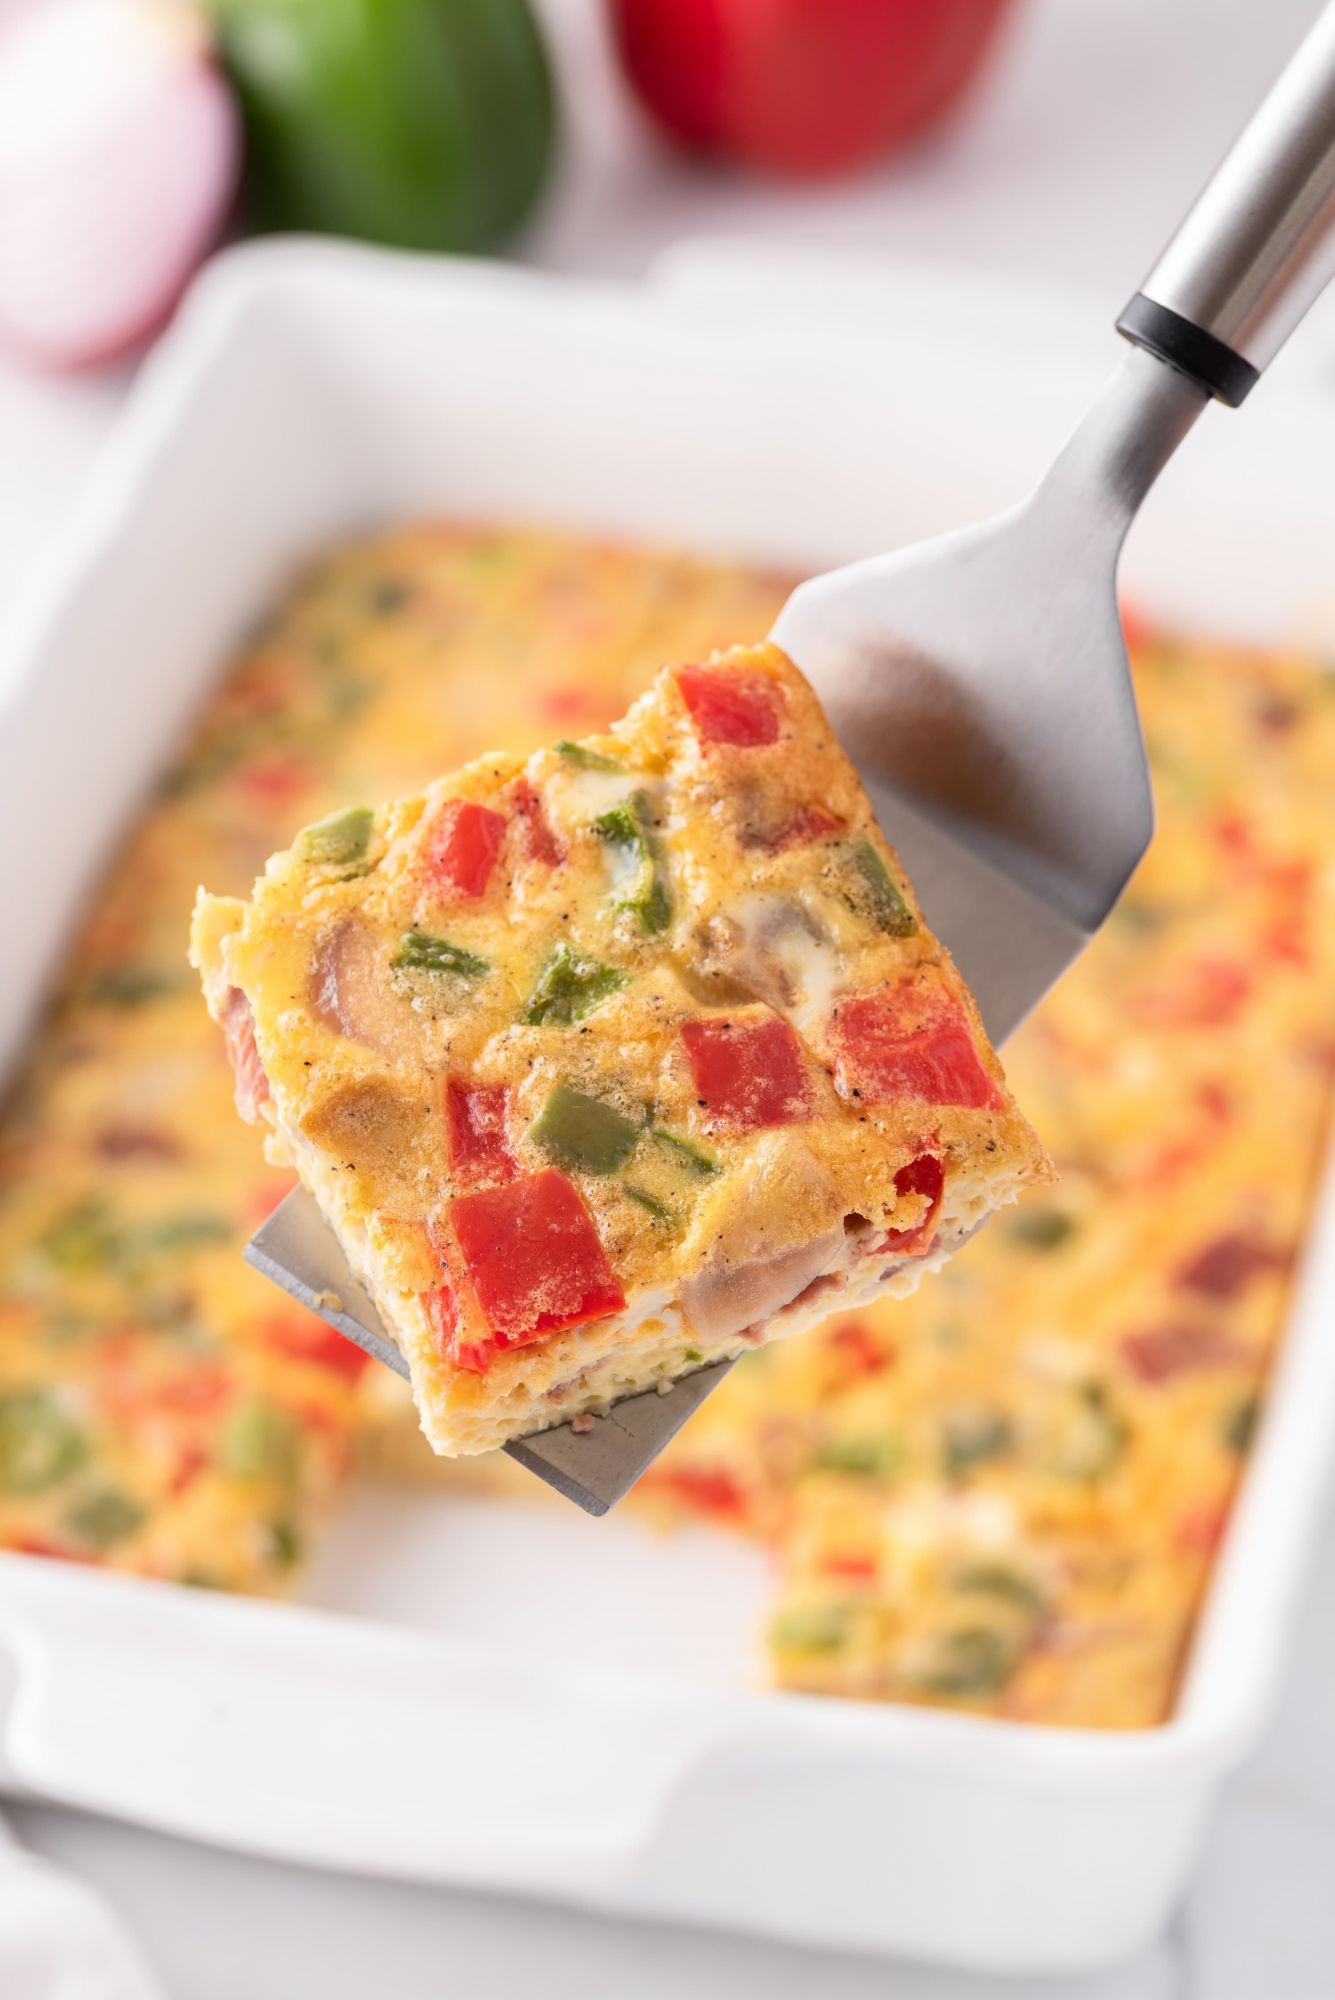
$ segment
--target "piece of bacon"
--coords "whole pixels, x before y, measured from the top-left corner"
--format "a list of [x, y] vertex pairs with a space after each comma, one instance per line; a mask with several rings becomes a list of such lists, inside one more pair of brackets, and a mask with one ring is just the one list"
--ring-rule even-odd
[[1124, 1335], [1119, 1346], [1124, 1359], [1138, 1380], [1155, 1387], [1189, 1374], [1249, 1363], [1252, 1350], [1220, 1329], [1188, 1321], [1171, 1321]]
[[221, 1021], [227, 1051], [234, 1074], [234, 1095], [237, 1111], [244, 1120], [253, 1124], [261, 1123], [261, 1107], [270, 1099], [270, 1088], [256, 1045], [252, 1011], [245, 995], [239, 988], [230, 988], [223, 1003]]

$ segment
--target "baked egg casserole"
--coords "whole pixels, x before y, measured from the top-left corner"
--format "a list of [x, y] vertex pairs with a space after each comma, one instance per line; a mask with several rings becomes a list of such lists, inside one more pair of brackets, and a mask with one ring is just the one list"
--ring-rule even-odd
[[995, 1210], [1048, 1173], [1041, 1148], [1010, 1097], [967, 990], [929, 929], [810, 688], [779, 649], [764, 645], [665, 670], [611, 732], [521, 755], [492, 754], [393, 806], [341, 808], [272, 859], [248, 902], [200, 894], [191, 950], [232, 1058], [241, 1113], [268, 1126], [270, 1158], [297, 1168], [404, 1355], [427, 1440], [445, 1456], [481, 1453], [818, 1323], [836, 1305], [907, 1292]]

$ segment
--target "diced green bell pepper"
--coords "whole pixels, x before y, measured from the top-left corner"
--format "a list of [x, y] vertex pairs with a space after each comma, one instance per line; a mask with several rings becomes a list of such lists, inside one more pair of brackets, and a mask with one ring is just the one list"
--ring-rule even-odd
[[593, 750], [579, 742], [563, 739], [554, 744], [555, 750], [563, 759], [581, 769], [606, 773], [619, 773], [625, 770], [624, 764], [611, 756]]
[[1043, 1468], [1056, 1476], [1072, 1480], [1095, 1481], [1110, 1472], [1122, 1457], [1129, 1437], [1126, 1422], [1109, 1401], [1106, 1390], [1097, 1382], [1081, 1386], [1066, 1417], [1050, 1431], [1042, 1457]]
[[987, 1626], [965, 1627], [941, 1635], [934, 1644], [931, 1661], [912, 1676], [913, 1685], [923, 1693], [959, 1698], [980, 1697], [998, 1691], [1009, 1679], [1017, 1660], [1017, 1647], [1011, 1635]]
[[653, 1127], [652, 1138], [671, 1150], [675, 1160], [694, 1176], [705, 1178], [718, 1174], [721, 1170], [720, 1164], [707, 1151], [690, 1140], [675, 1134], [663, 1128]]
[[35, 1495], [53, 1487], [83, 1464], [89, 1452], [85, 1433], [60, 1409], [48, 1391], [35, 1388], [10, 1391], [0, 1396], [0, 1490], [19, 1496]]
[[890, 936], [905, 939], [918, 931], [917, 920], [874, 844], [868, 839], [855, 844], [849, 855], [850, 864], [856, 875], [859, 900], [865, 905], [877, 928]]
[[817, 1470], [870, 1479], [888, 1479], [898, 1470], [902, 1456], [898, 1443], [888, 1436], [864, 1435], [828, 1439], [816, 1452], [813, 1463]]
[[104, 968], [96, 974], [91, 984], [90, 995], [95, 1005], [128, 1011], [150, 1004], [154, 1000], [182, 990], [184, 982], [180, 977], [153, 966], [127, 964]]
[[674, 1226], [682, 1220], [680, 1214], [646, 1189], [627, 1183], [623, 1190], [628, 1199], [647, 1212], [657, 1221], [666, 1226]]
[[1035, 1615], [1042, 1610], [1044, 1599], [1033, 1579], [1018, 1570], [998, 1561], [978, 1561], [961, 1567], [952, 1578], [952, 1588], [963, 1593], [990, 1596], [1002, 1599], [1025, 1611]]
[[594, 823], [597, 835], [618, 852], [627, 866], [635, 870], [634, 888], [618, 898], [616, 907], [634, 914], [645, 932], [653, 935], [666, 929], [672, 918], [671, 897], [659, 845], [652, 832], [652, 807], [645, 793], [636, 793], [629, 802], [612, 807], [597, 817]]
[[1005, 1455], [1013, 1447], [1012, 1425], [1003, 1413], [986, 1408], [960, 1407], [945, 1413], [942, 1420], [942, 1448], [947, 1471], [951, 1477], [960, 1477], [977, 1465]]
[[1255, 1396], [1246, 1396], [1235, 1402], [1227, 1411], [1222, 1428], [1222, 1440], [1228, 1449], [1240, 1455], [1246, 1454], [1254, 1441], [1261, 1415], [1261, 1404]]
[[237, 1405], [225, 1427], [220, 1443], [219, 1459], [224, 1471], [241, 1480], [288, 1480], [297, 1469], [299, 1443], [297, 1427], [289, 1414], [271, 1404], [252, 1400]]
[[266, 1523], [272, 1559], [283, 1570], [294, 1568], [302, 1558], [302, 1540], [299, 1530], [290, 1520], [279, 1518]]
[[437, 974], [451, 974], [470, 979], [482, 978], [491, 970], [489, 962], [480, 956], [441, 937], [414, 929], [406, 934], [392, 962], [394, 970], [421, 971]]
[[138, 1244], [149, 1253], [167, 1253], [230, 1242], [236, 1234], [233, 1225], [222, 1215], [206, 1211], [192, 1212], [188, 1211], [147, 1225], [136, 1234]]
[[562, 942], [542, 968], [525, 1008], [523, 1019], [529, 1025], [569, 1025], [581, 1019], [598, 1005], [627, 984], [628, 976], [624, 971], [591, 958], [582, 957]]
[[106, 1488], [90, 1494], [63, 1516], [62, 1527], [77, 1541], [99, 1552], [126, 1538], [140, 1526], [145, 1517], [144, 1509], [127, 1495], [116, 1489]]
[[123, 1238], [106, 1204], [97, 1198], [90, 1198], [76, 1203], [57, 1217], [38, 1238], [37, 1248], [55, 1269], [69, 1276], [91, 1274], [116, 1264], [122, 1252]]
[[364, 860], [373, 828], [374, 817], [370, 808], [350, 808], [330, 815], [306, 828], [297, 836], [296, 851], [299, 860], [311, 865], [347, 866]]
[[1008, 1239], [1026, 1248], [1042, 1251], [1054, 1250], [1066, 1242], [1076, 1227], [1075, 1220], [1068, 1214], [1049, 1205], [1022, 1206], [1006, 1223], [1005, 1232]]
[[848, 1607], [840, 1605], [796, 1607], [783, 1611], [772, 1621], [769, 1632], [770, 1641], [777, 1649], [807, 1653], [830, 1653], [838, 1651], [848, 1639], [850, 1622]]
[[600, 1175], [612, 1174], [631, 1156], [639, 1137], [639, 1129], [612, 1105], [564, 1084], [556, 1085], [531, 1129], [530, 1137], [555, 1164], [566, 1169]]

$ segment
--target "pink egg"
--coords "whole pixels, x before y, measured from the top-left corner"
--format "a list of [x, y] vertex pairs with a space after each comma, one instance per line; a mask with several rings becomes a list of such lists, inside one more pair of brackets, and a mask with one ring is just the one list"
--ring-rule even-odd
[[206, 28], [196, 11], [173, 0], [44, 0], [0, 21], [0, 334], [49, 366], [74, 368], [109, 361], [143, 341], [162, 324], [223, 225], [234, 189], [240, 158], [239, 122], [227, 87], [211, 59]]

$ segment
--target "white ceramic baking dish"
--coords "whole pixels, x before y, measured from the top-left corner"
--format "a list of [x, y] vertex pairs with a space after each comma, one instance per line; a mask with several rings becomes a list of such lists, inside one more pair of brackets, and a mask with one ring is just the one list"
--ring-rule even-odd
[[[759, 1556], [702, 1533], [654, 1542], [631, 1519], [373, 1491], [351, 1497], [296, 1607], [223, 1600], [14, 1556], [0, 1557], [0, 1772], [7, 1785], [243, 1848], [354, 1869], [465, 1882], [838, 1944], [1009, 1968], [1089, 1966], [1131, 1949], [1159, 1925], [1181, 1887], [1210, 1798], [1258, 1729], [1287, 1636], [1335, 1428], [1335, 1199], [1324, 1200], [1266, 1425], [1226, 1546], [1177, 1715], [1165, 1728], [1113, 1737], [763, 1692], [752, 1650], [766, 1586]], [[238, 634], [302, 556], [349, 529], [419, 513], [536, 518], [810, 567], [961, 521], [1018, 493], [1114, 355], [1095, 324], [1048, 297], [1026, 303], [953, 279], [725, 254], [674, 258], [661, 282], [625, 289], [296, 244], [234, 253], [206, 278], [147, 370], [88, 496], [0, 645], [0, 886], [7, 973], [0, 992], [0, 1060], [15, 1054], [67, 930], [115, 835]], [[1243, 416], [1209, 418], [1153, 500], [1130, 551], [1131, 582], [1150, 607], [1227, 629], [1326, 631], [1335, 415], [1282, 385], [1282, 366]]]

